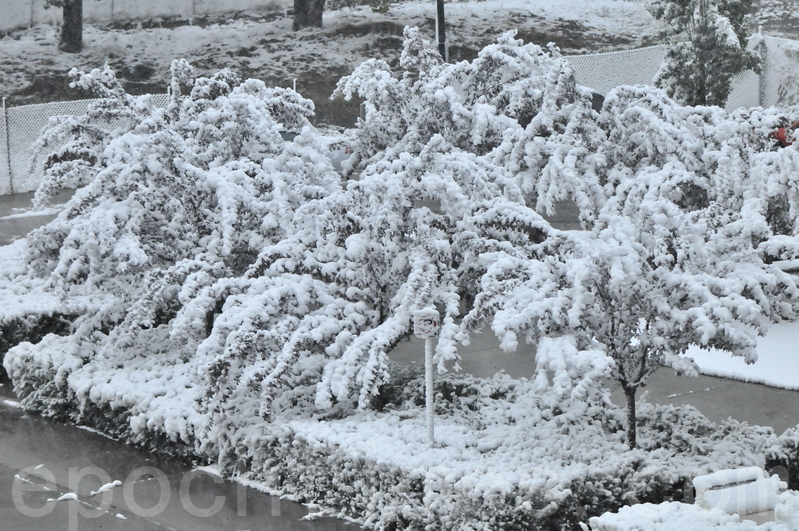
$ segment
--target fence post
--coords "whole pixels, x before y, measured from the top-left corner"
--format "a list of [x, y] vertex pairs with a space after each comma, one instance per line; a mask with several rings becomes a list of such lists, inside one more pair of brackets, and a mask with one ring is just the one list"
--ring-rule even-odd
[[9, 137], [10, 133], [7, 108], [6, 103], [6, 98], [2, 97], [2, 103], [4, 119], [5, 134], [6, 146], [5, 145], [9, 180], [9, 195], [14, 194], [13, 179], [11, 159], [10, 141]]

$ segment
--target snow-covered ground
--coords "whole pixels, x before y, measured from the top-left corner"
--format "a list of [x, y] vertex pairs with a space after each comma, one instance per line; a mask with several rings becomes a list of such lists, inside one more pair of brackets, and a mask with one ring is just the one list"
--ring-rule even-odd
[[[180, 21], [170, 21], [170, 28], [149, 25], [123, 30], [87, 23], [84, 30], [85, 50], [79, 54], [65, 54], [57, 50], [57, 29], [48, 25], [10, 32], [0, 42], [0, 96], [9, 97], [13, 105], [81, 96], [66, 91], [66, 73], [74, 66], [85, 70], [98, 67], [107, 61], [135, 88], [142, 92], [165, 92], [169, 66], [173, 58], [186, 58], [205, 74], [228, 66], [244, 77], [260, 78], [270, 85], [291, 86], [295, 78], [302, 93], [318, 90], [320, 98], [328, 96], [337, 79], [369, 57], [396, 60], [401, 47], [403, 26], [419, 26], [431, 41], [434, 37], [434, 3], [413, 1], [392, 5], [387, 14], [376, 13], [366, 6], [329, 10], [324, 13], [324, 29], [291, 30], [292, 20], [283, 10], [238, 14], [235, 20], [228, 16]], [[447, 3], [447, 20], [451, 57], [455, 59], [471, 57], [505, 31], [516, 28], [526, 41], [542, 45], [553, 42], [567, 54], [628, 49], [655, 43], [663, 25], [652, 17], [641, 2], [626, 0], [573, 0], [565, 3], [546, 0], [488, 0], [479, 2]], [[325, 87], [317, 88], [323, 78]]]
[[[301, 89], [313, 89], [324, 78], [335, 78], [350, 72], [354, 66], [371, 56], [396, 59], [401, 43], [401, 32], [404, 25], [419, 26], [433, 39], [434, 5], [427, 1], [414, 0], [391, 5], [388, 13], [375, 13], [367, 6], [326, 10], [323, 29], [291, 30], [290, 2], [275, 2], [272, 10], [219, 15], [146, 21], [116, 29], [100, 24], [84, 24], [84, 52], [70, 55], [57, 51], [57, 28], [47, 25], [7, 32], [0, 42], [0, 96], [8, 97], [11, 105], [72, 98], [81, 94], [66, 90], [66, 72], [74, 66], [89, 70], [109, 61], [140, 92], [164, 90], [170, 62], [175, 57], [187, 58], [205, 74], [227, 66], [246, 76], [289, 87], [296, 77]], [[629, 49], [658, 42], [663, 23], [652, 19], [643, 2], [631, 0], [571, 0], [563, 3], [544, 0], [490, 0], [448, 3], [446, 12], [451, 53], [454, 58], [469, 57], [506, 30], [516, 29], [525, 40], [542, 45], [552, 41], [568, 54]], [[757, 21], [769, 35], [793, 38], [799, 13], [793, 3], [786, 0], [763, 0]]]

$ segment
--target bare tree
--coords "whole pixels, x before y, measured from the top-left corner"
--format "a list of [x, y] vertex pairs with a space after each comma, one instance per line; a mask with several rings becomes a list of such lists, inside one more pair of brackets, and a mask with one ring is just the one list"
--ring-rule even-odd
[[325, 0], [294, 0], [294, 18], [293, 29], [297, 30], [303, 27], [311, 26], [316, 27], [322, 27], [322, 16], [325, 4]]

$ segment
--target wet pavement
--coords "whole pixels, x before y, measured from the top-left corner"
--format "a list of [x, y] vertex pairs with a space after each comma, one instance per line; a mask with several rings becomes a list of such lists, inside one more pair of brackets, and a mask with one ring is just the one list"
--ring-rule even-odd
[[[645, 394], [645, 401], [656, 404], [690, 404], [699, 410], [712, 421], [718, 423], [730, 417], [741, 422], [772, 427], [778, 434], [789, 428], [799, 424], [799, 392], [774, 388], [759, 384], [701, 375], [697, 377], [677, 376], [672, 369], [662, 368], [651, 376], [645, 387], [638, 391], [638, 400]], [[535, 350], [533, 345], [520, 343], [516, 352], [507, 353], [498, 348], [498, 342], [491, 332], [473, 334], [470, 346], [459, 346], [462, 372], [480, 377], [490, 377], [501, 369], [514, 378], [533, 378], [535, 369]], [[390, 355], [391, 359], [403, 365], [424, 366], [424, 340], [415, 338], [399, 344]], [[614, 403], [624, 407], [625, 398], [617, 382], [608, 382]]]
[[[357, 525], [326, 517], [310, 521], [300, 520], [309, 512], [306, 507], [222, 479], [181, 461], [151, 454], [112, 440], [93, 432], [28, 414], [14, 405], [8, 382], [0, 388], [0, 528], [4, 531], [254, 531], [344, 531], [360, 529]], [[115, 480], [121, 483], [101, 494], [90, 495]], [[57, 500], [73, 492], [75, 499]]]
[[[56, 209], [49, 209], [44, 213], [33, 212], [32, 206], [33, 192], [21, 194], [0, 196], [0, 246], [8, 244], [15, 240], [22, 238], [32, 230], [53, 220], [57, 215]], [[65, 203], [73, 196], [75, 190], [65, 190], [58, 194], [53, 201], [53, 205], [61, 205]]]

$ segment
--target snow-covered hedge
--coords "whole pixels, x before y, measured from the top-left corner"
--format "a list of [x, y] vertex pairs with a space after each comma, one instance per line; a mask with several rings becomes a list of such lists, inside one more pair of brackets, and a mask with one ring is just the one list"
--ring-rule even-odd
[[[111, 359], [84, 367], [76, 353], [65, 352], [60, 359], [47, 358], [29, 348], [20, 349], [9, 367], [28, 407], [100, 429], [128, 442], [165, 452], [218, 462], [225, 471], [299, 499], [320, 504], [334, 514], [355, 518], [376, 529], [425, 529], [429, 524], [438, 529], [575, 529], [579, 522], [632, 503], [647, 502], [659, 503], [665, 495], [680, 499], [687, 479], [723, 468], [755, 465], [765, 468], [797, 458], [794, 436], [777, 436], [769, 428], [750, 427], [731, 420], [715, 426], [692, 407], [639, 404], [640, 448], [631, 451], [624, 442], [624, 410], [608, 404], [602, 394], [580, 399], [570, 397], [575, 388], [542, 390], [540, 382], [513, 379], [502, 373], [488, 380], [448, 375], [438, 379], [437, 446], [431, 449], [425, 438], [424, 384], [420, 371], [391, 367], [393, 380], [404, 386], [386, 386], [379, 397], [382, 411], [368, 411], [356, 414], [302, 417], [302, 402], [313, 401], [314, 386], [297, 387], [280, 399], [282, 415], [239, 438], [240, 447], [224, 456], [203, 452], [196, 428], [201, 424], [194, 407], [198, 390], [179, 354], [129, 357], [122, 372]], [[51, 352], [66, 346], [65, 338], [49, 337]]]

